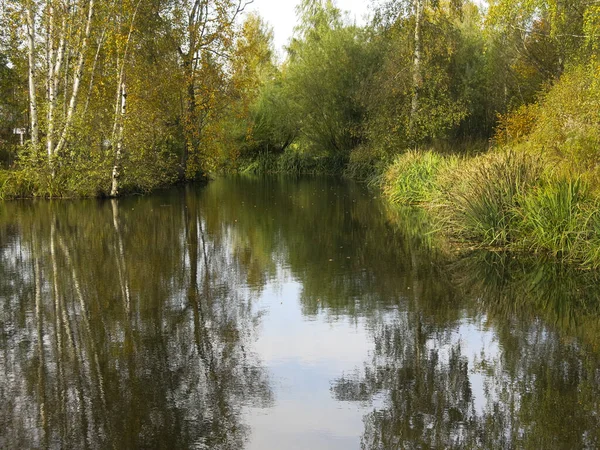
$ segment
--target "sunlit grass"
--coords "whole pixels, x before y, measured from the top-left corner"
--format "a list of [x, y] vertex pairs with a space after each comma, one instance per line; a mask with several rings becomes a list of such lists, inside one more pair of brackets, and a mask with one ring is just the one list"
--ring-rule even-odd
[[255, 157], [246, 165], [241, 170], [242, 173], [259, 175], [262, 174], [285, 174], [289, 175], [318, 174], [341, 175], [347, 164], [347, 157], [342, 154], [336, 155], [325, 155], [313, 154], [309, 152], [303, 152], [292, 149], [289, 149], [280, 154], [274, 154], [262, 153]]
[[469, 239], [473, 239], [487, 246], [504, 246], [513, 241], [516, 227], [518, 203], [521, 196], [537, 182], [542, 170], [542, 166], [538, 158], [524, 153], [512, 151], [495, 151], [472, 158], [457, 166], [451, 171], [446, 172], [442, 180], [441, 195], [438, 200], [441, 205], [441, 213], [451, 231]]
[[402, 205], [412, 205], [430, 202], [439, 188], [438, 181], [438, 175], [441, 170], [447, 170], [455, 158], [444, 157], [432, 151], [409, 151], [395, 158], [383, 177], [382, 188], [385, 196], [394, 203]]
[[583, 178], [560, 171], [549, 171], [542, 157], [521, 149], [495, 150], [470, 158], [454, 158], [430, 152], [409, 152], [397, 157], [385, 172], [382, 188], [385, 196], [394, 204], [418, 204], [426, 206], [436, 224], [434, 228], [451, 238], [466, 242], [472, 246], [501, 248], [536, 253], [544, 253], [568, 262], [576, 262], [588, 267], [600, 267], [600, 199]]
[[566, 257], [575, 256], [582, 253], [585, 242], [589, 241], [592, 236], [592, 232], [590, 220], [594, 211], [594, 201], [588, 194], [587, 186], [579, 179], [572, 180], [563, 178], [540, 186], [530, 192], [524, 197], [522, 206], [519, 226], [527, 245], [536, 250], [546, 250], [557, 256]]

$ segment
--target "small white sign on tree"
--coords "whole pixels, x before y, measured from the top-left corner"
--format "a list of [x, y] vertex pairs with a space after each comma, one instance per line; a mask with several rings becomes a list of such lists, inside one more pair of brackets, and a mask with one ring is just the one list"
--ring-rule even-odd
[[20, 135], [20, 142], [21, 146], [24, 145], [24, 136], [26, 133], [26, 128], [14, 128], [13, 130], [13, 134]]

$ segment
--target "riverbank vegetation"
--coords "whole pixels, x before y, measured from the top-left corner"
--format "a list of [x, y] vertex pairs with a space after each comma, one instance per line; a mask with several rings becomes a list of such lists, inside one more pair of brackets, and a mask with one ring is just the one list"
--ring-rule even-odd
[[0, 5], [0, 160], [0, 197], [35, 196], [46, 197], [113, 196], [132, 191], [145, 191], [181, 180], [202, 179], [212, 168], [215, 156], [227, 140], [223, 131], [229, 117], [242, 114], [256, 84], [256, 66], [270, 56], [271, 49], [260, 45], [268, 41], [268, 31], [257, 16], [242, 16], [248, 2], [235, 0], [113, 0], [102, 2], [95, 0], [5, 0]]
[[[600, 73], [599, 48], [600, 10], [594, 2], [578, 1], [565, 5], [550, 1], [526, 2], [503, 0], [483, 6], [468, 2], [383, 1], [376, 4], [373, 19], [366, 27], [356, 27], [331, 1], [304, 1], [299, 9], [301, 21], [276, 81], [266, 81], [249, 118], [252, 139], [242, 146], [241, 159], [251, 161], [244, 166], [248, 171], [296, 173], [335, 172], [376, 184], [394, 204], [424, 206], [433, 216], [437, 228], [453, 239], [484, 247], [544, 253], [591, 267], [600, 266], [599, 166], [600, 160]], [[272, 122], [271, 112], [281, 116], [281, 109], [269, 108], [272, 103], [283, 109], [287, 118], [276, 132], [265, 133], [261, 124]]]
[[[485, 5], [467, 0], [375, 0], [370, 20], [360, 27], [331, 0], [302, 0], [298, 7], [298, 24], [282, 61], [275, 59], [270, 29], [258, 16], [242, 14], [248, 3], [231, 0], [172, 0], [96, 2], [92, 0], [10, 0], [3, 3], [0, 43], [0, 119], [1, 196], [114, 196], [223, 172], [339, 173], [380, 186], [392, 203], [425, 206], [447, 235], [484, 246], [543, 252], [596, 267], [600, 264], [600, 180], [600, 35], [600, 6], [592, 0], [575, 0], [566, 4], [550, 0], [498, 0]], [[26, 145], [19, 145], [13, 128], [22, 128]]]

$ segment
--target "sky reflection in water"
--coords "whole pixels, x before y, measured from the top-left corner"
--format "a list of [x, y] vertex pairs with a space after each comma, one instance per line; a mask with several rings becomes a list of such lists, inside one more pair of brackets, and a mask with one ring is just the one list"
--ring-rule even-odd
[[233, 179], [218, 180], [203, 188], [183, 188], [148, 197], [107, 201], [5, 203], [0, 213], [0, 448], [174, 448], [251, 449], [536, 448], [594, 448], [600, 446], [600, 393], [598, 279], [594, 273], [579, 273], [551, 262], [523, 261], [504, 254], [475, 253], [456, 261], [437, 250], [425, 218], [417, 211], [389, 210], [360, 185], [329, 179]]

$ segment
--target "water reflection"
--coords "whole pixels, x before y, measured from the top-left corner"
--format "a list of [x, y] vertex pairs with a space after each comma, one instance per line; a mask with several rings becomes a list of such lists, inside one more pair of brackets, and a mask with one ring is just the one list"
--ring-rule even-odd
[[514, 255], [485, 252], [478, 252], [448, 264], [447, 276], [454, 278], [449, 293], [433, 302], [422, 301], [422, 296], [417, 292], [407, 306], [390, 315], [373, 330], [375, 346], [372, 356], [359, 373], [339, 377], [332, 385], [332, 394], [341, 401], [366, 402], [383, 393], [386, 399], [384, 408], [375, 408], [366, 416], [362, 447], [368, 449], [413, 448], [597, 448], [600, 443], [600, 363], [597, 351], [600, 310], [598, 274], [560, 266], [552, 261], [517, 259]]
[[265, 371], [249, 347], [256, 330], [257, 315], [251, 308], [251, 297], [237, 288], [247, 276], [242, 266], [231, 266], [222, 243], [206, 239], [204, 219], [199, 215], [197, 195], [189, 193], [171, 199], [75, 204], [71, 203], [9, 204], [12, 225], [2, 228], [2, 284], [0, 401], [2, 405], [0, 448], [70, 447], [75, 448], [242, 448], [248, 432], [239, 418], [242, 404], [269, 405], [273, 399]]
[[328, 179], [219, 179], [202, 189], [188, 187], [148, 197], [116, 201], [7, 203], [0, 210], [0, 448], [211, 448], [218, 449], [323, 448], [334, 449], [459, 448], [596, 448], [600, 446], [600, 299], [598, 275], [504, 254], [481, 252], [457, 259], [440, 250], [425, 217], [411, 210], [389, 210], [359, 185]]

